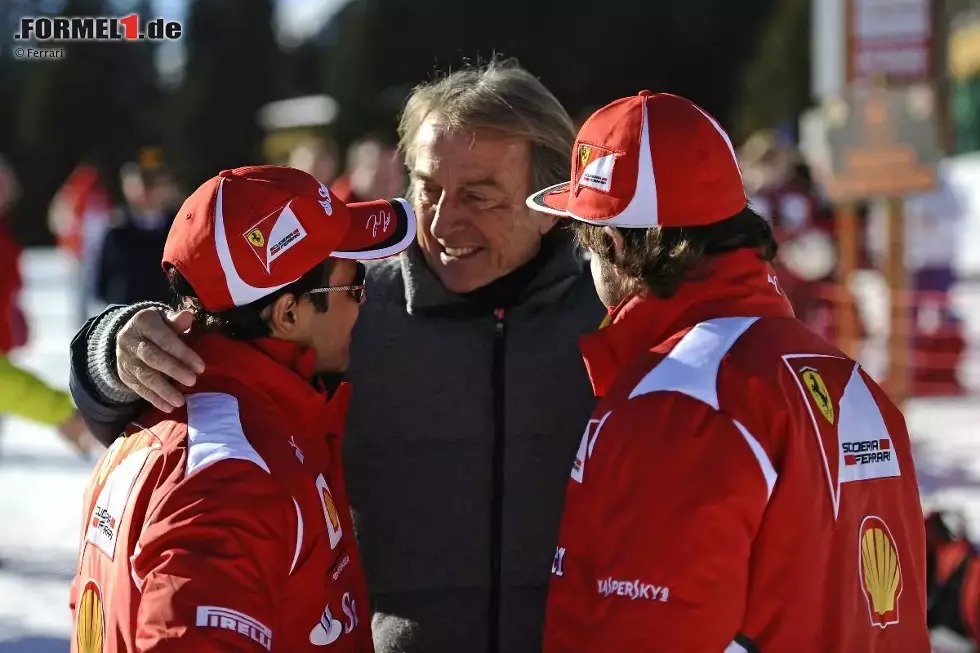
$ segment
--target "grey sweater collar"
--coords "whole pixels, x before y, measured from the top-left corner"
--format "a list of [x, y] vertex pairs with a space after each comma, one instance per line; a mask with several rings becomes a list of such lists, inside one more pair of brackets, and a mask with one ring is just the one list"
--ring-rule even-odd
[[[519, 296], [518, 305], [525, 305], [551, 302], [563, 295], [583, 273], [584, 261], [579, 248], [571, 238], [562, 238], [549, 253], [539, 270]], [[401, 257], [401, 270], [404, 282], [406, 306], [409, 314], [422, 313], [432, 310], [439, 310], [465, 305], [469, 300], [465, 296], [452, 292], [443, 285], [427, 266], [417, 242], [413, 244]]]

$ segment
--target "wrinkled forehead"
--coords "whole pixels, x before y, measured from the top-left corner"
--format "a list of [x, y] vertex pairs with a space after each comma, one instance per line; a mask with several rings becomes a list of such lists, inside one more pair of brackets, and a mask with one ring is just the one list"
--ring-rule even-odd
[[470, 184], [506, 186], [517, 181], [523, 182], [528, 177], [530, 149], [528, 143], [523, 139], [505, 136], [487, 129], [476, 130], [462, 128], [448, 129], [437, 116], [426, 120], [421, 126], [413, 142], [413, 153], [410, 171], [416, 179], [436, 181], [443, 186]]

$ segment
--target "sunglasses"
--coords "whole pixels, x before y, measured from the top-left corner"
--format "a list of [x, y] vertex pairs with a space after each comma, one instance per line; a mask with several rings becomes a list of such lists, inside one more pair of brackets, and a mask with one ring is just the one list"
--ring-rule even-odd
[[351, 284], [338, 286], [329, 286], [310, 290], [306, 294], [315, 294], [346, 291], [359, 305], [362, 302], [366, 285], [366, 267], [360, 262], [356, 262], [356, 267], [355, 278]]

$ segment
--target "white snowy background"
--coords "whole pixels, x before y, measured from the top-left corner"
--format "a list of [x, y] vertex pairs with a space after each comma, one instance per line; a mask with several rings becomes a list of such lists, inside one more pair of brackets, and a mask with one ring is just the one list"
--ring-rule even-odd
[[[71, 628], [67, 593], [74, 569], [80, 520], [81, 493], [94, 460], [82, 460], [49, 429], [8, 417], [0, 427], [0, 653], [66, 653]], [[980, 323], [980, 283], [960, 285], [955, 294], [956, 307], [966, 319], [971, 349], [965, 365], [965, 380], [978, 393], [967, 399], [915, 400], [908, 403], [906, 413], [913, 436], [918, 469], [925, 502], [964, 509], [969, 519], [973, 539], [980, 540]], [[26, 282], [24, 302], [30, 318], [32, 340], [29, 346], [15, 355], [17, 361], [57, 386], [67, 387], [69, 341], [78, 325], [72, 322], [75, 302], [71, 289], [74, 271], [68, 261], [55, 251], [29, 250], [22, 261]], [[881, 279], [873, 274], [860, 274], [854, 283], [876, 336], [881, 336], [886, 310]], [[866, 356], [872, 373], [880, 360], [880, 348], [872, 346]]]

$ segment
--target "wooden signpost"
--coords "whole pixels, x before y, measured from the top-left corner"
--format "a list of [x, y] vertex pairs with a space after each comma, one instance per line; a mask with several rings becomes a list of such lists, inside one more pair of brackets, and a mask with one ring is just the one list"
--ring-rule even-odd
[[[827, 192], [837, 206], [838, 262], [838, 283], [845, 285], [858, 265], [863, 231], [858, 215], [859, 203], [885, 201], [888, 209], [887, 255], [884, 272], [890, 292], [889, 373], [884, 385], [897, 402], [906, 399], [910, 387], [909, 306], [906, 277], [903, 207], [905, 197], [932, 190], [936, 184], [935, 165], [943, 156], [943, 146], [950, 143], [943, 76], [937, 73], [945, 68], [943, 9], [947, 3], [936, 0], [821, 0], [813, 4], [813, 94], [821, 100], [819, 139], [821, 177], [828, 173]], [[858, 359], [859, 330], [856, 313], [846, 301], [837, 301], [839, 348]], [[829, 162], [822, 148], [829, 149]]]
[[[931, 191], [937, 185], [935, 166], [942, 156], [937, 137], [938, 129], [933, 90], [925, 85], [889, 87], [885, 78], [880, 75], [873, 83], [851, 86], [842, 98], [826, 102], [824, 108], [831, 154], [832, 173], [827, 182], [828, 195], [843, 208], [839, 212], [838, 265], [839, 283], [846, 283], [857, 266], [861, 239], [856, 204], [865, 200], [884, 199], [887, 203], [887, 247], [884, 273], [890, 293], [890, 325], [888, 345], [889, 373], [883, 384], [896, 401], [903, 401], [908, 395], [911, 367], [909, 338], [911, 331], [905, 260], [905, 227], [903, 217], [903, 199], [909, 195]], [[840, 348], [849, 355], [857, 357], [858, 329], [854, 312], [844, 302], [838, 302]]]

